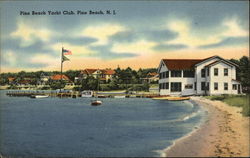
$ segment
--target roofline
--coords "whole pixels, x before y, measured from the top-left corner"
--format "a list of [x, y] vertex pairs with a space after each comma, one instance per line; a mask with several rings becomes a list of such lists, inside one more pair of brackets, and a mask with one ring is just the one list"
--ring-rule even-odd
[[162, 64], [162, 63], [167, 67], [163, 60], [165, 59], [161, 59], [161, 61], [157, 69], [157, 72], [159, 75], [160, 71], [160, 67]]
[[224, 60], [219, 60], [206, 66], [204, 67], [210, 67], [219, 63], [222, 62], [228, 65], [235, 66], [229, 63]]
[[224, 61], [227, 62], [227, 63], [232, 65], [238, 67], [238, 65], [234, 63], [219, 56], [216, 55], [208, 58], [206, 58], [201, 62], [194, 65], [197, 66], [203, 63], [208, 60], [214, 59], [215, 58], [219, 58], [219, 59]]
[[194, 65], [194, 66], [198, 67], [197, 66], [207, 61], [208, 60], [215, 59], [213, 58], [218, 58], [222, 59], [222, 58], [216, 55], [217, 56], [212, 56], [204, 59], [200, 62]]

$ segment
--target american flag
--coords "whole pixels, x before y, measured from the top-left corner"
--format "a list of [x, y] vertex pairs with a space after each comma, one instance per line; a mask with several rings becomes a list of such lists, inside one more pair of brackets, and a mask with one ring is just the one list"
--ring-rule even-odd
[[69, 50], [64, 49], [62, 50], [64, 55], [72, 55], [72, 52]]

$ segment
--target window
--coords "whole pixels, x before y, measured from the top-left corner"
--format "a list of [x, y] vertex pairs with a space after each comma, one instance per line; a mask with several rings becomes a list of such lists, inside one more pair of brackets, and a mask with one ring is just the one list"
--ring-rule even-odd
[[181, 77], [181, 71], [179, 70], [175, 70], [171, 71], [171, 77]]
[[201, 90], [206, 90], [206, 82], [201, 82]]
[[218, 83], [216, 81], [214, 84], [214, 90], [218, 90]]
[[209, 68], [207, 68], [207, 76], [209, 76], [209, 72], [210, 74]]
[[228, 90], [228, 83], [224, 83], [224, 90]]
[[218, 76], [218, 68], [214, 68], [214, 76]]
[[206, 90], [209, 90], [209, 82], [207, 82], [207, 85]]
[[190, 78], [194, 77], [194, 70], [184, 70], [183, 73], [183, 77], [189, 77], [187, 78], [191, 77]]
[[233, 84], [233, 90], [237, 90], [237, 84]]
[[205, 75], [205, 69], [202, 69], [201, 72], [201, 77], [203, 77], [204, 79]]
[[197, 83], [195, 81], [194, 85], [194, 89], [197, 90]]
[[193, 89], [193, 84], [186, 84], [185, 87], [185, 89]]
[[161, 83], [158, 85], [160, 86], [159, 89], [163, 89], [163, 84]]
[[171, 85], [171, 92], [181, 92], [181, 82], [172, 82]]
[[166, 71], [166, 78], [169, 78], [169, 71]]
[[166, 83], [165, 84], [165, 89], [169, 89], [169, 82], [168, 82]]
[[228, 76], [228, 68], [224, 68], [224, 76]]
[[174, 70], [172, 71], [171, 72], [171, 77], [181, 77], [181, 70]]

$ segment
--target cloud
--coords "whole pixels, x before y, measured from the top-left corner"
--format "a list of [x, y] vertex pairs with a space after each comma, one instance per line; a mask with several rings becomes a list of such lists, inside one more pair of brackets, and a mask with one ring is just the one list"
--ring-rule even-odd
[[32, 25], [32, 22], [26, 20], [20, 19], [19, 19], [17, 23], [17, 29], [10, 34], [10, 37], [17, 38], [21, 39], [21, 46], [26, 47], [32, 45], [36, 40], [40, 40], [45, 42], [49, 40], [52, 35], [52, 33], [49, 29], [45, 28], [38, 28], [33, 26], [35, 25]]
[[229, 46], [229, 47], [243, 45], [247, 45], [249, 42], [249, 38], [247, 37], [229, 37], [227, 38], [226, 38], [217, 43], [215, 43], [207, 45], [202, 45], [197, 48], [201, 48], [204, 49], [215, 48]]
[[29, 61], [29, 63], [33, 65], [38, 65], [36, 64], [41, 65], [47, 66], [52, 65], [58, 65], [56, 64], [60, 63], [60, 58], [59, 56], [55, 58], [55, 57], [50, 55], [39, 53], [41, 54], [37, 54], [31, 57]]
[[109, 37], [109, 41], [112, 42], [119, 42], [126, 43], [133, 42], [139, 38], [138, 33], [134, 31], [122, 31], [118, 32], [110, 36]]
[[238, 20], [239, 18], [235, 16], [234, 16], [230, 18], [226, 18], [222, 23], [223, 26], [225, 26], [225, 30], [222, 34], [223, 36], [228, 37], [236, 37], [245, 36], [249, 36], [249, 30], [244, 30], [240, 25], [240, 21]]
[[157, 44], [156, 42], [152, 42], [144, 40], [139, 40], [141, 41], [137, 41], [132, 43], [115, 43], [113, 44], [112, 51], [113, 51], [120, 54], [120, 53], [127, 52], [132, 52], [138, 55], [141, 55], [146, 56], [155, 52], [152, 51], [152, 47], [156, 46]]
[[81, 33], [81, 35], [91, 37], [97, 39], [99, 40], [93, 44], [97, 45], [104, 45], [108, 43], [108, 37], [113, 35], [117, 33], [117, 32], [124, 31], [125, 29], [124, 27], [118, 24], [98, 24], [100, 25], [90, 26], [86, 27]]
[[138, 56], [138, 55], [134, 53], [126, 52], [118, 53], [110, 50], [110, 48], [113, 46], [109, 45], [104, 45], [100, 46], [92, 46], [91, 49], [97, 52], [96, 54], [92, 54], [89, 56], [93, 57], [94, 56], [105, 60], [109, 60], [123, 58], [129, 58]]
[[211, 36], [206, 36], [206, 37], [193, 34], [192, 33], [191, 19], [186, 19], [178, 20], [174, 18], [172, 19], [170, 19], [167, 24], [167, 28], [171, 30], [172, 31], [177, 32], [179, 36], [175, 39], [174, 39], [166, 43], [169, 44], [181, 44], [186, 45], [192, 48], [192, 47], [195, 48], [196, 46], [208, 44], [214, 43], [215, 41], [218, 42], [219, 40], [220, 39], [216, 36], [215, 35]]
[[3, 65], [16, 66], [17, 66], [17, 61], [18, 61], [16, 56], [14, 52], [12, 51], [7, 51], [4, 53], [5, 54], [1, 56], [1, 62]]
[[[19, 54], [13, 51], [9, 50], [8, 51], [4, 51], [4, 55], [1, 59], [1, 66], [5, 67], [14, 68], [20, 67], [21, 68], [43, 68], [49, 65], [51, 63], [49, 61], [53, 59], [54, 59], [54, 57], [48, 58], [41, 58], [43, 56], [47, 56], [45, 55], [37, 55], [24, 57], [22, 54]], [[47, 63], [46, 61], [47, 60]]]
[[161, 30], [155, 29], [157, 30], [139, 30], [141, 31], [134, 30], [117, 32], [117, 33], [109, 37], [109, 40], [112, 42], [118, 42], [125, 43], [134, 42], [140, 40], [146, 40], [156, 42], [163, 42], [175, 39], [178, 35], [178, 33], [167, 30]]
[[188, 48], [188, 46], [183, 44], [158, 44], [160, 45], [155, 45], [157, 46], [153, 47], [154, 50], [161, 51], [166, 51], [170, 50], [175, 51], [173, 50], [178, 50], [186, 48]]
[[72, 55], [73, 59], [75, 57], [79, 57], [88, 55], [92, 54], [96, 54], [96, 52], [90, 49], [86, 46], [82, 45], [75, 45], [68, 43], [63, 43], [63, 44], [62, 46], [62, 43], [56, 43], [52, 45], [51, 44], [51, 49], [53, 49], [53, 50], [58, 52], [59, 55], [63, 46], [66, 50], [67, 49], [68, 49], [72, 51]]
[[176, 32], [175, 32], [168, 30], [151, 30], [149, 31], [145, 31], [145, 36], [147, 40], [159, 42], [172, 40], [178, 37], [178, 33]]

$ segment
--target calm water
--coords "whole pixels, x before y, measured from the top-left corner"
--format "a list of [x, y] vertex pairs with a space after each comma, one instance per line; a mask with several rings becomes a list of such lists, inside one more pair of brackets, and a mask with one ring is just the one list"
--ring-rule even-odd
[[1, 128], [0, 138], [1, 142], [0, 150], [2, 155], [15, 156], [35, 156], [56, 157], [60, 156], [69, 157], [86, 157], [111, 156], [115, 157], [122, 156], [129, 157], [146, 156], [150, 157], [155, 156], [159, 156], [160, 150], [164, 149], [172, 144], [174, 140], [180, 138], [193, 130], [195, 126], [199, 125], [204, 115], [203, 110], [199, 107], [188, 102], [176, 102], [164, 101], [141, 98], [129, 98], [123, 99], [103, 98], [103, 106], [94, 107], [90, 105], [91, 99], [81, 98], [74, 99], [72, 98], [63, 98], [65, 99], [55, 98], [33, 99], [26, 97], [10, 97], [6, 96], [4, 91], [0, 91]]

